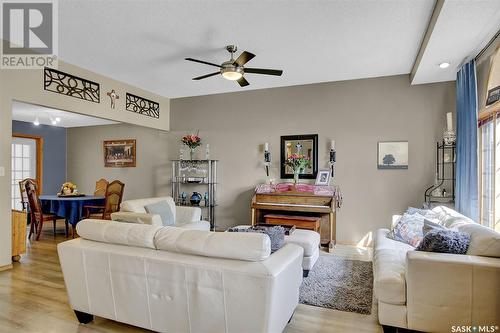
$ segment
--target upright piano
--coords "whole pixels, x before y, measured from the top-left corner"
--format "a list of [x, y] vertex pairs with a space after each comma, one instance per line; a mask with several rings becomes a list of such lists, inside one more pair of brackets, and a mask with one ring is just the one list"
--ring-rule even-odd
[[293, 185], [288, 183], [283, 184], [271, 185], [264, 184], [257, 186], [251, 203], [252, 221], [252, 225], [265, 222], [264, 217], [267, 214], [278, 214], [311, 217], [321, 217], [320, 225], [321, 245], [333, 247], [336, 241], [336, 211], [335, 188], [330, 186], [320, 186], [304, 184]]

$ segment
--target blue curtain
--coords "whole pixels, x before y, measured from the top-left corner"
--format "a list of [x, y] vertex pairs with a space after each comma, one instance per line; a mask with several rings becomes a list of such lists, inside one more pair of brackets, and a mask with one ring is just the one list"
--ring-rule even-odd
[[476, 70], [475, 61], [471, 60], [460, 69], [457, 74], [456, 87], [457, 135], [457, 154], [456, 177], [456, 200], [455, 204], [458, 211], [476, 221], [478, 221], [479, 212], [478, 189], [478, 149], [477, 100], [476, 77]]

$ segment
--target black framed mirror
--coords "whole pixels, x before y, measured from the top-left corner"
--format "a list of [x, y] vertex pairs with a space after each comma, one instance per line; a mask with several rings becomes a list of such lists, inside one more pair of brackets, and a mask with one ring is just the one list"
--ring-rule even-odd
[[281, 178], [284, 179], [293, 178], [293, 170], [284, 164], [285, 160], [292, 154], [299, 154], [310, 158], [311, 162], [311, 166], [306, 169], [298, 176], [303, 179], [315, 179], [318, 171], [318, 134], [308, 134], [306, 135], [301, 135], [281, 136], [280, 155]]

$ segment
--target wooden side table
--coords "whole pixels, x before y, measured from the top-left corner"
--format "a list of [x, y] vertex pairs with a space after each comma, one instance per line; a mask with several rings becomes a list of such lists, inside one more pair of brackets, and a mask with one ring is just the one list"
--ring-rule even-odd
[[18, 262], [21, 258], [21, 254], [24, 254], [26, 251], [26, 240], [27, 218], [27, 213], [24, 211], [12, 210], [12, 261]]

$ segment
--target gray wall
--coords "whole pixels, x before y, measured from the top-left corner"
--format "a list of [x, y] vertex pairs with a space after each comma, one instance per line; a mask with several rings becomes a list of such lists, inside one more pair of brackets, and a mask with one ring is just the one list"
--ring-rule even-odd
[[26, 134], [40, 136], [44, 139], [43, 149], [42, 194], [54, 194], [58, 192], [61, 186], [66, 180], [66, 128], [43, 125], [36, 126], [31, 123], [18, 121], [12, 121], [12, 132], [15, 133]]
[[[93, 193], [96, 181], [102, 177], [110, 181], [117, 179], [125, 183], [124, 199], [149, 197], [159, 195], [165, 195], [170, 193], [168, 172], [167, 141], [166, 133], [159, 130], [133, 125], [123, 124], [73, 128], [67, 130], [68, 146], [68, 179], [78, 185], [80, 191], [86, 193]], [[103, 145], [103, 140], [117, 140], [119, 139], [137, 139], [137, 155], [136, 168], [104, 168]]]
[[[319, 168], [326, 168], [328, 144], [331, 139], [337, 140], [337, 170], [334, 183], [340, 185], [344, 195], [344, 205], [337, 215], [337, 238], [340, 243], [354, 244], [359, 242], [368, 243], [375, 229], [389, 226], [391, 215], [402, 211], [408, 206], [418, 206], [422, 204], [424, 191], [434, 181], [435, 143], [442, 138], [442, 132], [445, 126], [445, 113], [455, 110], [455, 82], [410, 86], [408, 75], [397, 76], [242, 92], [177, 99], [171, 101], [171, 130], [169, 144], [170, 158], [178, 157], [180, 137], [190, 131], [199, 129], [204, 143], [211, 143], [211, 158], [220, 158], [218, 224], [223, 227], [250, 222], [250, 202], [255, 184], [265, 182], [265, 174], [262, 164], [262, 144], [269, 142], [273, 157], [273, 177], [279, 178], [279, 141], [281, 135], [306, 134], [319, 134]], [[377, 141], [409, 140], [409, 170], [376, 170]]]

